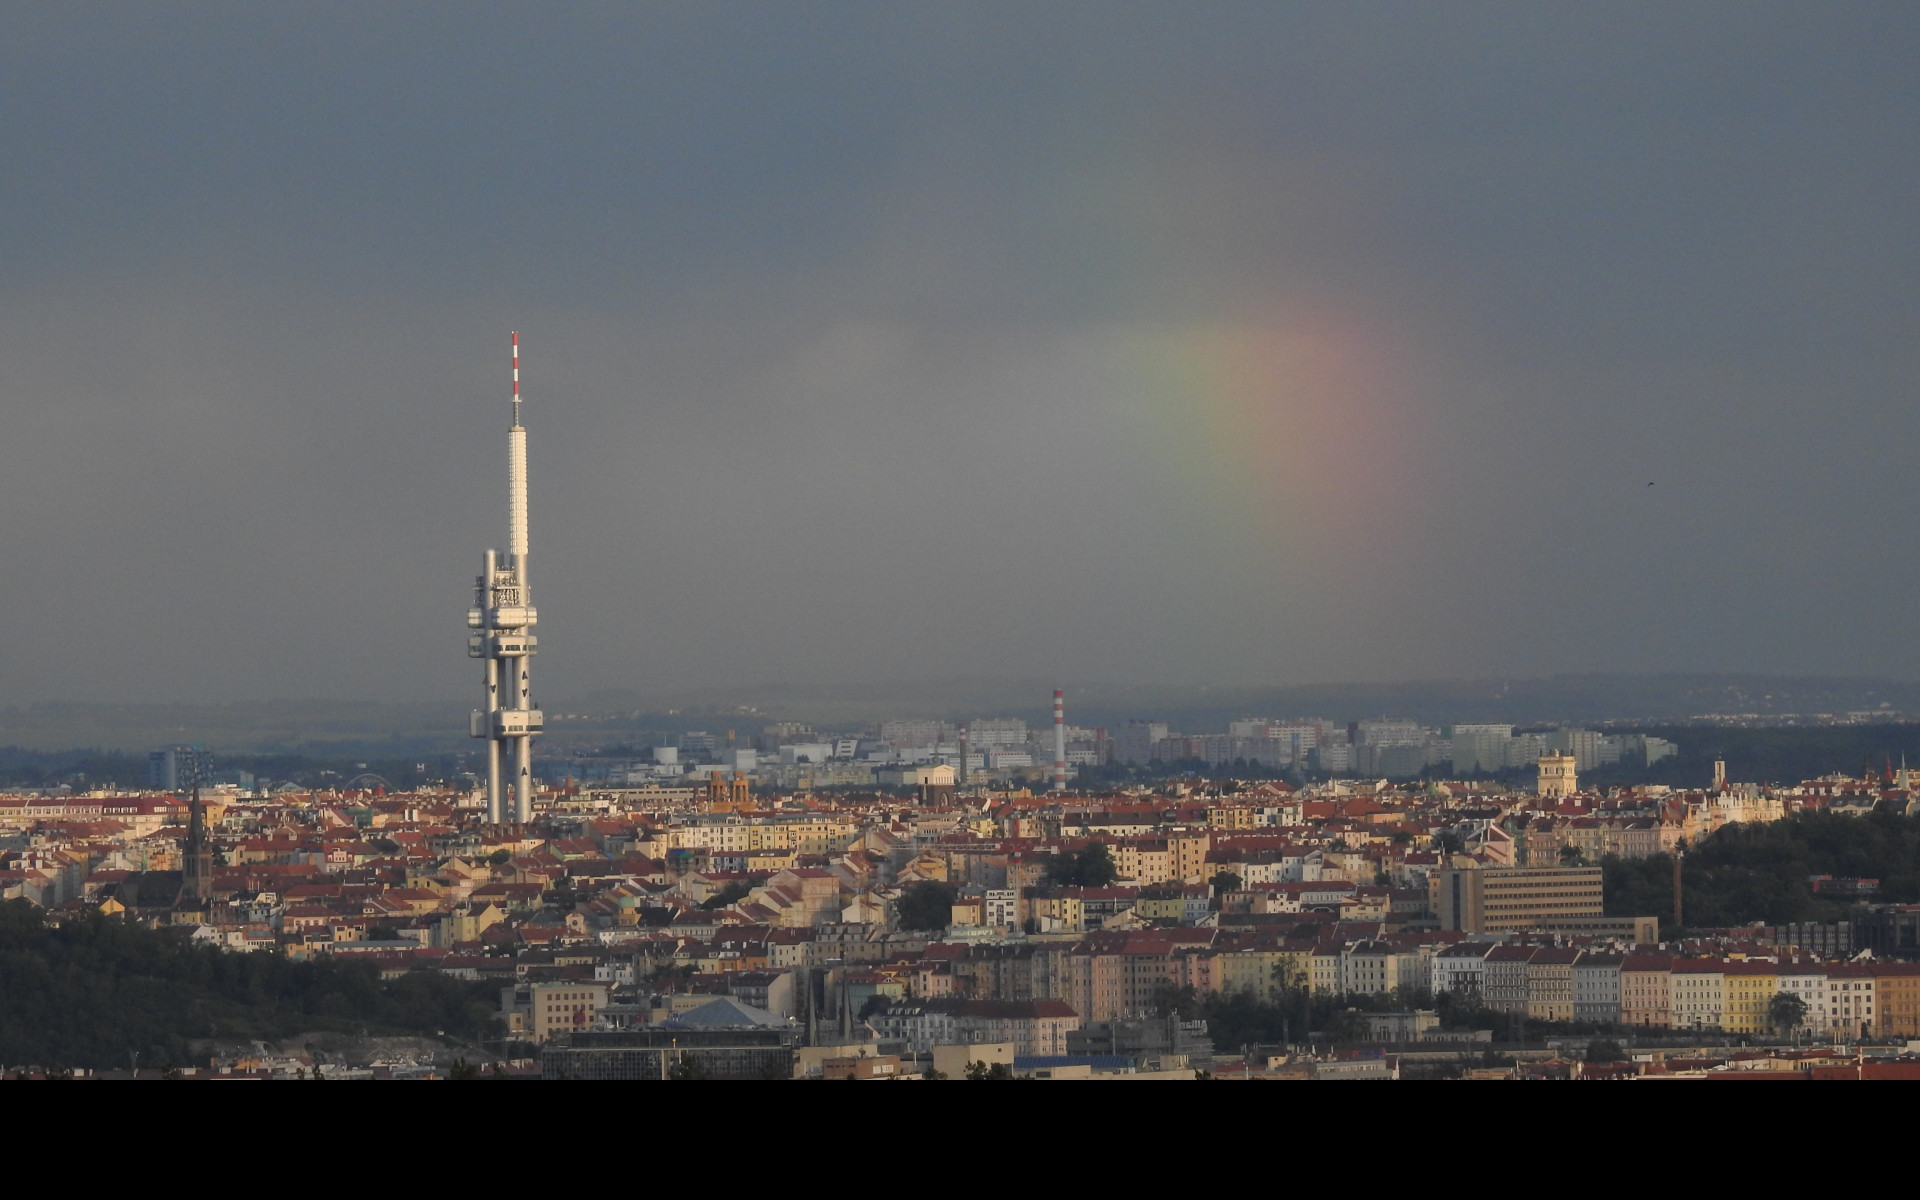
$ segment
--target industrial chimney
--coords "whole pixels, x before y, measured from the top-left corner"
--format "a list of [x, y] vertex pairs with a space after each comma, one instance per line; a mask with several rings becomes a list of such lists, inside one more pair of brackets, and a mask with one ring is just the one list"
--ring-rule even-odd
[[1053, 704], [1054, 744], [1054, 756], [1052, 790], [1057, 793], [1065, 792], [1067, 783], [1063, 697], [1063, 691], [1055, 688]]

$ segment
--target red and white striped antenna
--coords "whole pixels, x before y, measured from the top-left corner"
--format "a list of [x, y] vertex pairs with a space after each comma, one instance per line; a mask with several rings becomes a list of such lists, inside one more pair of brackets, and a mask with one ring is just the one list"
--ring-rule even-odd
[[511, 387], [513, 411], [513, 426], [518, 427], [520, 423], [520, 390], [518, 344], [517, 330], [511, 333]]

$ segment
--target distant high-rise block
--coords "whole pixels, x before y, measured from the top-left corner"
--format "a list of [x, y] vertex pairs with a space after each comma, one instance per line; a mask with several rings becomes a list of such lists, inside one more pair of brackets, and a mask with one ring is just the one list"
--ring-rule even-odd
[[175, 746], [151, 751], [148, 757], [148, 784], [153, 789], [167, 791], [181, 791], [210, 782], [213, 759], [211, 753], [201, 748], [188, 746]]
[[1509, 743], [1514, 736], [1511, 724], [1464, 724], [1454, 726], [1451, 735], [1453, 771], [1456, 776], [1470, 775], [1477, 771], [1499, 770], [1509, 765]]

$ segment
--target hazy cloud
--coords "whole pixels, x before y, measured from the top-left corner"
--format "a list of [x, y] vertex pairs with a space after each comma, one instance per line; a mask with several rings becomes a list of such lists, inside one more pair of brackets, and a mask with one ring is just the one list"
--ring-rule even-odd
[[505, 331], [524, 340], [544, 690], [989, 676], [1243, 685], [1606, 669], [1914, 673], [1916, 378], [1916, 97], [1910, 78], [1920, 16], [1894, 6], [1167, 5], [187, 6], [13, 7], [0, 51], [0, 312], [12, 399], [0, 451], [12, 627], [0, 664], [14, 697], [460, 696], [473, 689], [460, 620], [481, 550], [504, 539]]

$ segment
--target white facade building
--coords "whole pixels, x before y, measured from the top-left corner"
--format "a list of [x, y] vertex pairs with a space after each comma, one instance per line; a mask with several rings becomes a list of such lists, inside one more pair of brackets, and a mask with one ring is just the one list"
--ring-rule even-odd
[[1782, 962], [1778, 970], [1778, 991], [1798, 996], [1807, 1005], [1802, 1027], [1817, 1034], [1830, 1033], [1831, 1026], [1828, 1014], [1828, 978], [1825, 968], [1817, 964]]
[[1572, 967], [1575, 1021], [1615, 1023], [1620, 1019], [1622, 998], [1621, 985], [1622, 958], [1616, 955], [1592, 953], [1583, 953]]
[[1444, 949], [1432, 957], [1430, 972], [1430, 988], [1437, 995], [1450, 992], [1463, 994], [1483, 992], [1484, 976], [1484, 959], [1496, 943], [1488, 942], [1465, 942]]

